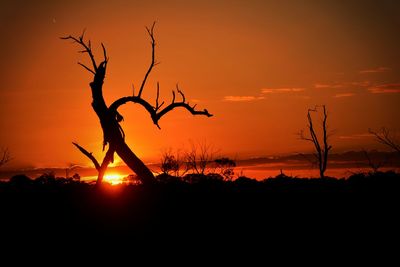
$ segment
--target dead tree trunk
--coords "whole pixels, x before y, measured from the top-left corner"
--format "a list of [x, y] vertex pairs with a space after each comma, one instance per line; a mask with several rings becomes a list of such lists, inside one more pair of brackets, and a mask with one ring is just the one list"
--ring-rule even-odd
[[307, 114], [309, 135], [306, 135], [302, 129], [299, 134], [301, 140], [309, 141], [313, 143], [315, 151], [314, 155], [319, 169], [320, 178], [325, 178], [325, 172], [327, 168], [328, 156], [330, 150], [331, 150], [332, 146], [328, 144], [327, 123], [327, 114], [325, 105], [322, 106], [323, 110], [322, 133], [323, 144], [321, 144], [318, 138], [316, 131], [315, 132], [313, 121], [310, 112], [317, 112], [317, 107], [314, 109], [309, 109]]
[[92, 106], [100, 121], [103, 133], [103, 152], [108, 145], [106, 154], [101, 164], [99, 164], [92, 154], [82, 147], [75, 143], [74, 144], [78, 149], [92, 161], [98, 172], [97, 185], [101, 184], [108, 165], [114, 161], [114, 153], [117, 153], [122, 160], [136, 173], [143, 184], [150, 184], [155, 182], [154, 176], [150, 169], [138, 158], [125, 142], [125, 135], [120, 123], [123, 119], [122, 115], [118, 113], [118, 108], [122, 105], [128, 102], [132, 102], [142, 105], [149, 113], [155, 125], [160, 129], [159, 122], [160, 118], [167, 113], [177, 107], [181, 107], [186, 109], [193, 115], [204, 115], [208, 117], [213, 116], [205, 109], [202, 111], [195, 110], [196, 105], [191, 106], [186, 102], [184, 94], [177, 86], [176, 90], [181, 95], [182, 101], [175, 101], [175, 91], [172, 91], [172, 102], [161, 110], [165, 102], [159, 103], [159, 85], [157, 82], [157, 94], [155, 107], [141, 97], [144, 88], [148, 77], [156, 63], [155, 58], [155, 50], [154, 27], [154, 22], [151, 28], [146, 28], [151, 40], [152, 52], [152, 58], [151, 63], [145, 75], [137, 95], [123, 97], [117, 100], [108, 107], [103, 96], [103, 85], [105, 77], [107, 65], [109, 59], [107, 56], [105, 46], [101, 44], [104, 58], [100, 65], [96, 63], [92, 50], [90, 40], [85, 42], [84, 37], [84, 33], [78, 38], [71, 36], [63, 37], [60, 39], [71, 40], [83, 48], [82, 53], [87, 53], [91, 62], [92, 68], [79, 62], [77, 63], [94, 75], [93, 80], [90, 84], [92, 96]]

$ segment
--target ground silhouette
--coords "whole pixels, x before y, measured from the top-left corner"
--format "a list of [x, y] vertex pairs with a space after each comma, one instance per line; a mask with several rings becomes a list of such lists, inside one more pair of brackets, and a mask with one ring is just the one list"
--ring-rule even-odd
[[3, 240], [45, 240], [49, 244], [56, 244], [73, 242], [90, 243], [99, 240], [105, 244], [125, 241], [139, 245], [143, 248], [144, 244], [169, 247], [172, 243], [187, 246], [203, 243], [219, 247], [240, 246], [269, 243], [277, 246], [299, 244], [305, 239], [323, 243], [329, 240], [347, 239], [364, 240], [367, 233], [370, 237], [383, 234], [390, 234], [399, 221], [397, 214], [399, 200], [400, 174], [392, 172], [375, 172], [364, 174], [356, 174], [346, 179], [327, 178], [321, 179], [293, 178], [282, 173], [276, 177], [259, 181], [246, 177], [240, 177], [233, 181], [227, 181], [219, 174], [204, 175], [192, 174], [182, 179], [164, 174], [156, 178], [161, 181], [151, 185], [127, 185], [113, 186], [105, 184], [99, 188], [89, 184], [66, 178], [57, 178], [50, 174], [43, 175], [34, 181], [24, 175], [13, 176], [9, 182], [0, 183], [1, 229], [7, 229], [2, 235]]

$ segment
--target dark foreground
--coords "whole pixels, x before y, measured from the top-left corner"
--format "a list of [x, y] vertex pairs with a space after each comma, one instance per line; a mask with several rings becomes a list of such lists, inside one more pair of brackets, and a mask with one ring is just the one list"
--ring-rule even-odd
[[36, 182], [19, 179], [0, 184], [1, 227], [3, 244], [11, 245], [15, 243], [18, 248], [31, 248], [40, 243], [53, 248], [62, 245], [69, 244], [71, 250], [81, 251], [88, 247], [99, 246], [101, 251], [120, 245], [136, 247], [153, 250], [191, 250], [195, 245], [207, 249], [221, 249], [236, 250], [253, 248], [266, 251], [268, 246], [282, 250], [308, 247], [312, 250], [318, 247], [322, 248], [328, 244], [341, 250], [373, 246], [381, 247], [392, 243], [397, 244], [399, 231], [400, 174], [390, 172], [368, 175], [356, 175], [346, 180], [328, 179], [299, 179], [280, 177], [260, 182], [243, 177], [233, 182], [205, 179], [192, 183], [170, 181], [147, 187], [139, 185], [123, 186], [105, 186], [100, 189], [90, 185], [64, 180], [56, 180]]

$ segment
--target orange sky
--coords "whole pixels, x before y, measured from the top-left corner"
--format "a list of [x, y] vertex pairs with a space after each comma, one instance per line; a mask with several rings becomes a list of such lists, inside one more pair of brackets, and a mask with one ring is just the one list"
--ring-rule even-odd
[[326, 104], [329, 112], [329, 126], [335, 133], [331, 140], [335, 151], [381, 148], [367, 133], [368, 129], [384, 126], [399, 130], [400, 100], [400, 2], [393, 1], [138, 1], [66, 1], [62, 3], [47, 1], [33, 4], [28, 1], [0, 1], [0, 57], [0, 146], [7, 146], [14, 157], [9, 167], [36, 167], [65, 166], [70, 163], [88, 164], [88, 160], [70, 143], [76, 141], [100, 158], [102, 135], [98, 120], [90, 105], [91, 99], [89, 84], [92, 76], [75, 62], [87, 60], [83, 55], [77, 53], [77, 47], [57, 37], [72, 34], [79, 35], [84, 28], [98, 51], [100, 41], [105, 43], [110, 59], [104, 89], [104, 95], [108, 103], [131, 92], [132, 82], [138, 87], [150, 61], [150, 45], [144, 27], [156, 19], [157, 59], [162, 63], [154, 69], [143, 95], [150, 101], [154, 101], [156, 81], [160, 82], [162, 97], [170, 102], [171, 92], [177, 81], [191, 103], [197, 102], [198, 108], [206, 108], [216, 116], [209, 118], [192, 116], [184, 111], [173, 111], [160, 121], [161, 131], [156, 128], [143, 108], [129, 104], [120, 109], [126, 120], [122, 123], [131, 149], [146, 161], [157, 161], [162, 150], [170, 147], [177, 148], [188, 146], [188, 140], [207, 140], [224, 154], [241, 157], [310, 151], [310, 144], [299, 141], [295, 133], [306, 126], [306, 109], [317, 104]]

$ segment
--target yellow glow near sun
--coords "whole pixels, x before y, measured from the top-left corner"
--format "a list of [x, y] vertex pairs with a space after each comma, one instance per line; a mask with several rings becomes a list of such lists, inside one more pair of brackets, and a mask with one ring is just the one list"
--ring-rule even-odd
[[123, 181], [124, 175], [113, 173], [109, 173], [111, 174], [105, 174], [104, 177], [104, 181], [110, 183], [112, 185], [117, 185], [122, 183]]

